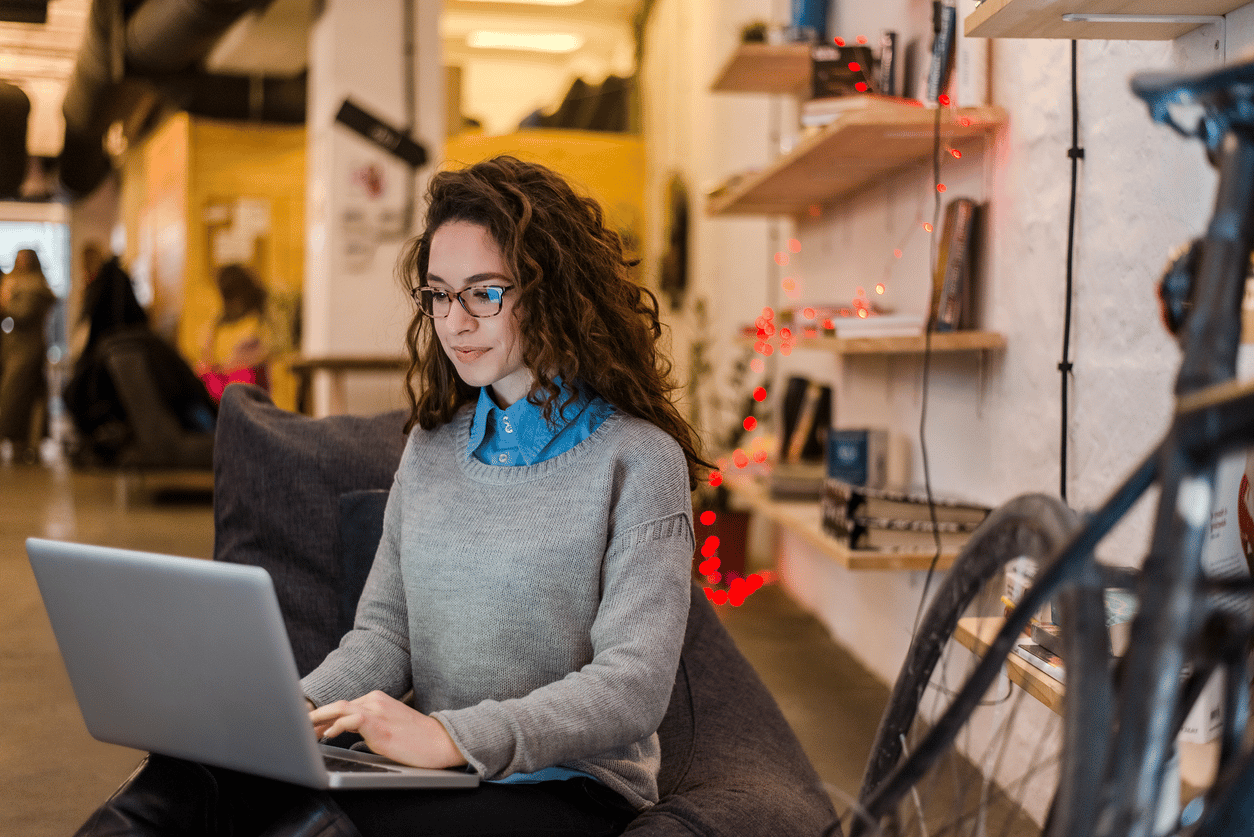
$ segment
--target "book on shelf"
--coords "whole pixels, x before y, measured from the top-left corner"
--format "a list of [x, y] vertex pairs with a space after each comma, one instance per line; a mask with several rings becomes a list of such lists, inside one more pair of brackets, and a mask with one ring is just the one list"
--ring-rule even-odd
[[822, 98], [867, 92], [873, 88], [873, 55], [870, 47], [865, 45], [850, 45], [838, 46], [826, 43], [814, 45], [811, 50], [811, 98]]
[[938, 495], [933, 493], [930, 505], [927, 492], [921, 488], [910, 486], [880, 486], [876, 487], [853, 484], [829, 477], [824, 483], [824, 499], [832, 505], [832, 514], [848, 518], [859, 517], [907, 521], [931, 522], [934, 508], [937, 521], [967, 525], [972, 531], [981, 523], [991, 510], [989, 506], [951, 495]]
[[941, 93], [946, 90], [953, 65], [957, 32], [957, 9], [952, 3], [937, 2], [933, 3], [933, 22], [934, 36], [927, 80], [926, 101], [936, 103]]
[[955, 198], [946, 207], [938, 246], [935, 271], [933, 275], [932, 318], [934, 331], [952, 331], [971, 327], [973, 323], [974, 296], [973, 287], [973, 253], [978, 211], [978, 205], [970, 198]]
[[938, 539], [942, 552], [958, 551], [969, 539], [976, 525], [942, 520], [934, 524], [930, 521], [877, 518], [858, 515], [843, 518], [838, 512], [833, 513], [830, 504], [824, 501], [821, 505], [822, 527], [825, 533], [851, 549], [897, 552], [930, 552], [935, 551]]
[[1132, 590], [1110, 588], [1104, 591], [1106, 623], [1112, 656], [1122, 657], [1128, 646], [1132, 621], [1137, 609], [1137, 596]]
[[815, 127], [827, 125], [850, 113], [869, 110], [877, 105], [880, 98], [867, 93], [850, 93], [810, 99], [800, 105], [800, 124], [804, 127]]
[[779, 460], [794, 463], [805, 461], [823, 461], [828, 429], [831, 423], [832, 407], [832, 387], [820, 385], [802, 376], [794, 376], [789, 378], [786, 384], [782, 407], [782, 429]]
[[867, 317], [851, 316], [834, 316], [830, 318], [836, 336], [840, 338], [858, 338], [915, 336], [923, 334], [926, 327], [926, 317], [913, 314], [881, 314], [871, 313]]
[[787, 382], [781, 411], [783, 420], [779, 455], [770, 475], [770, 496], [775, 499], [818, 500], [821, 493], [826, 471], [825, 451], [832, 413], [832, 388], [799, 376], [792, 376]]
[[778, 462], [771, 469], [769, 483], [769, 494], [772, 499], [790, 501], [813, 501], [819, 499], [825, 477], [825, 465], [821, 462]]
[[1032, 642], [1030, 638], [1020, 636], [1013, 648], [1013, 653], [1021, 659], [1060, 683], [1065, 682], [1065, 673], [1062, 659], [1058, 656], [1039, 644]]
[[852, 485], [882, 487], [887, 481], [888, 432], [881, 428], [832, 428], [828, 431], [826, 476]]
[[897, 92], [896, 78], [898, 61], [897, 52], [897, 42], [898, 36], [895, 31], [887, 30], [881, 32], [879, 61], [876, 77], [876, 91], [880, 94], [886, 96], [894, 96]]

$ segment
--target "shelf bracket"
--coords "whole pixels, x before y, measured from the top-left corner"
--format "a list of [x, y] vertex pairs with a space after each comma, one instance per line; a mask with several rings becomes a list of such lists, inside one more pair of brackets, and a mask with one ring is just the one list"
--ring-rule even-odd
[[1199, 25], [1223, 22], [1224, 17], [1220, 15], [1147, 15], [1113, 14], [1069, 13], [1062, 15], [1062, 20], [1066, 22], [1085, 23], [1111, 23], [1170, 24], [1195, 24]]

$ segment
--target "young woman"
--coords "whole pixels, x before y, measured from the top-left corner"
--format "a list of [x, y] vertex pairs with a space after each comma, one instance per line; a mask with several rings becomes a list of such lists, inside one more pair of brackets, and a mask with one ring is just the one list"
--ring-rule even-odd
[[599, 206], [545, 167], [502, 157], [432, 178], [425, 230], [405, 256], [403, 277], [418, 305], [408, 332], [410, 434], [386, 507], [383, 536], [350, 634], [303, 682], [315, 729], [323, 738], [357, 732], [374, 751], [409, 765], [473, 769], [483, 780], [475, 790], [342, 792], [307, 817], [326, 833], [377, 835], [607, 835], [619, 833], [639, 812], [657, 801], [658, 726], [668, 705], [686, 623], [693, 544], [690, 493], [704, 467], [694, 434], [670, 400], [669, 366], [656, 347], [661, 332], [656, 297], [632, 281], [619, 237], [605, 225]]

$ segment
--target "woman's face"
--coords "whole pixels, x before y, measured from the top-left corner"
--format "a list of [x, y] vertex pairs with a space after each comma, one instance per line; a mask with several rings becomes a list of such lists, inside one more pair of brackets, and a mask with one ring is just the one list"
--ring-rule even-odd
[[533, 384], [532, 375], [523, 363], [519, 325], [515, 310], [518, 292], [515, 279], [508, 273], [497, 244], [484, 226], [463, 221], [452, 221], [441, 225], [432, 236], [429, 255], [427, 286], [454, 294], [475, 286], [490, 285], [511, 288], [503, 297], [501, 313], [484, 319], [472, 317], [456, 299], [452, 300], [448, 317], [433, 319], [436, 335], [462, 381], [471, 386], [490, 387], [490, 392], [499, 406], [506, 407], [528, 394]]

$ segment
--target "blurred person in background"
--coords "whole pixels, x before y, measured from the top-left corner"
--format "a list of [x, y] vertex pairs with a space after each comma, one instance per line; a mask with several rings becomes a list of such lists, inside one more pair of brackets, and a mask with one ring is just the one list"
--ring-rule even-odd
[[[133, 464], [200, 465], [200, 445], [192, 463], [186, 462], [185, 435], [212, 437], [218, 407], [185, 359], [151, 328], [148, 315], [136, 298], [131, 277], [115, 256], [104, 263], [85, 290], [82, 320], [88, 325], [78, 353], [62, 397], [79, 438], [71, 456], [78, 466]], [[158, 397], [140, 402], [128, 402], [122, 384], [136, 382], [117, 381], [111, 364], [122, 354], [142, 357], [143, 390]], [[162, 428], [170, 432], [154, 434], [154, 428]]]
[[266, 316], [267, 291], [251, 270], [239, 263], [220, 267], [217, 274], [217, 282], [222, 301], [222, 313], [202, 340], [200, 361], [197, 372], [215, 400], [219, 400], [226, 385], [236, 382], [256, 384], [269, 392], [270, 386], [268, 364], [274, 348], [274, 338]]
[[47, 421], [47, 318], [57, 300], [44, 275], [37, 253], [30, 248], [17, 251], [13, 270], [0, 281], [0, 445], [3, 458], [15, 457], [29, 463], [38, 462], [38, 449]]

